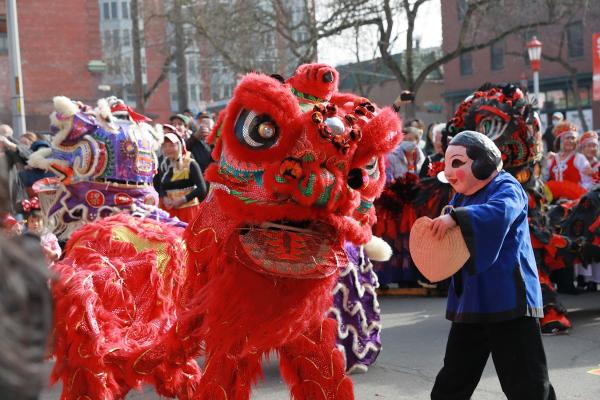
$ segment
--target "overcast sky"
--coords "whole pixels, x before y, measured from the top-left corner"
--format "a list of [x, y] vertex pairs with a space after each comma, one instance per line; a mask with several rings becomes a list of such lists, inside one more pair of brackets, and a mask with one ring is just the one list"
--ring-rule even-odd
[[[440, 0], [430, 0], [422, 5], [419, 10], [416, 23], [414, 37], [420, 38], [420, 47], [428, 47], [441, 46], [442, 40]], [[355, 53], [355, 36], [353, 32], [347, 32], [346, 34], [320, 41], [318, 46], [319, 54], [318, 53], [319, 61], [334, 65], [338, 65], [357, 61]], [[361, 38], [361, 44], [359, 53], [361, 62], [367, 60], [380, 56], [376, 49], [377, 37], [376, 31], [372, 29], [369, 31], [363, 29], [360, 34]], [[403, 15], [399, 15], [395, 24], [398, 29], [396, 33], [398, 36], [393, 48], [394, 52], [400, 52], [406, 47], [404, 37], [407, 24], [406, 23]]]

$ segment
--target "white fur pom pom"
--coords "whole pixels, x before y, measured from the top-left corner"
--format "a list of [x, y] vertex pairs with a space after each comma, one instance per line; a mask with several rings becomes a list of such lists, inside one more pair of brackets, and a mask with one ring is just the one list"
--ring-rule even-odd
[[389, 244], [382, 239], [378, 237], [373, 235], [371, 239], [364, 247], [365, 252], [367, 257], [373, 261], [378, 261], [382, 262], [387, 261], [391, 258], [392, 254], [392, 249]]
[[108, 101], [105, 99], [99, 99], [97, 103], [97, 111], [100, 117], [105, 120], [109, 120], [109, 119], [112, 115]]
[[52, 153], [52, 149], [43, 147], [31, 154], [28, 159], [28, 165], [40, 169], [49, 170], [51, 162], [48, 158]]
[[56, 111], [64, 116], [70, 117], [74, 115], [78, 111], [78, 107], [67, 97], [63, 96], [54, 96], [53, 101], [54, 107]]

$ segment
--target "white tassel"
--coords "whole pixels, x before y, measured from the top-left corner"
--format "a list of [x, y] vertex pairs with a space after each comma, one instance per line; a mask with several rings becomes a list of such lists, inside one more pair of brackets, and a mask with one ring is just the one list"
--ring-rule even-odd
[[377, 261], [381, 262], [388, 261], [391, 257], [393, 253], [391, 246], [386, 242], [382, 239], [376, 236], [372, 235], [371, 239], [364, 247], [365, 252], [368, 258], [373, 261]]
[[53, 99], [54, 109], [58, 112], [64, 116], [69, 117], [74, 115], [78, 110], [77, 105], [72, 102], [68, 97], [62, 96], [55, 96]]
[[105, 99], [99, 99], [97, 103], [97, 111], [100, 117], [105, 120], [109, 121], [112, 115], [108, 101]]
[[27, 161], [28, 165], [37, 168], [45, 170], [49, 170], [50, 168], [51, 160], [48, 159], [52, 152], [52, 149], [44, 147], [31, 154]]

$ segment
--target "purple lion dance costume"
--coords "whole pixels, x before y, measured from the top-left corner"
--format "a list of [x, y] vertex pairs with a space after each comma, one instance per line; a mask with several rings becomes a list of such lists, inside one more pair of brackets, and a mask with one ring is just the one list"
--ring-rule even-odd
[[392, 249], [381, 239], [375, 237], [365, 247], [359, 247], [347, 242], [344, 248], [348, 258], [348, 263], [340, 272], [340, 276], [334, 290], [334, 302], [329, 315], [338, 322], [337, 345], [346, 358], [346, 369], [348, 373], [357, 372], [366, 372], [369, 366], [375, 362], [382, 347], [380, 334], [381, 328], [381, 320], [379, 304], [377, 298], [376, 290], [379, 286], [378, 278], [373, 268], [370, 258], [379, 261], [386, 261], [391, 255]]
[[[36, 189], [52, 194], [48, 196], [41, 196], [47, 218], [59, 240], [67, 240], [73, 232], [87, 223], [123, 211], [136, 216], [149, 217], [165, 222], [171, 220], [168, 214], [158, 208], [158, 195], [152, 184], [156, 163], [155, 152], [159, 144], [155, 132], [144, 117], [134, 112], [117, 99], [100, 100], [96, 109], [72, 101], [65, 97], [59, 96], [54, 98], [54, 111], [51, 116], [52, 148], [41, 149], [31, 156], [30, 165], [53, 172], [59, 179], [39, 183]], [[121, 114], [125, 118], [115, 118]], [[186, 225], [173, 222], [182, 227]]]

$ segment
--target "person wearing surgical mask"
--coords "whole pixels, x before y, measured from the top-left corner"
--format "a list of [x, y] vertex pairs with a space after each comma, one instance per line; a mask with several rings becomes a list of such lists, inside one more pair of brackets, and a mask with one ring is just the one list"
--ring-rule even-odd
[[395, 150], [387, 158], [386, 174], [389, 182], [404, 178], [407, 172], [418, 176], [425, 159], [424, 154], [418, 145], [420, 138], [420, 132], [417, 128], [411, 127], [407, 127], [404, 131], [403, 139]]
[[[418, 175], [425, 159], [423, 152], [418, 146], [421, 131], [414, 127], [405, 127], [403, 139], [393, 152], [389, 154], [386, 163], [386, 193], [376, 205], [378, 224], [374, 229], [392, 246], [394, 255], [387, 261], [375, 266], [381, 288], [386, 289], [390, 284], [397, 285], [401, 288], [419, 287], [418, 281], [423, 278], [415, 267], [408, 250], [408, 241], [410, 229], [416, 218], [416, 214], [412, 202], [414, 198], [413, 193], [419, 180]], [[393, 193], [389, 198], [387, 193]]]
[[543, 135], [543, 139], [545, 151], [545, 153], [555, 152], [559, 150], [555, 145], [555, 138], [553, 134], [553, 129], [565, 119], [562, 113], [557, 111], [553, 113], [550, 123], [546, 129]]

